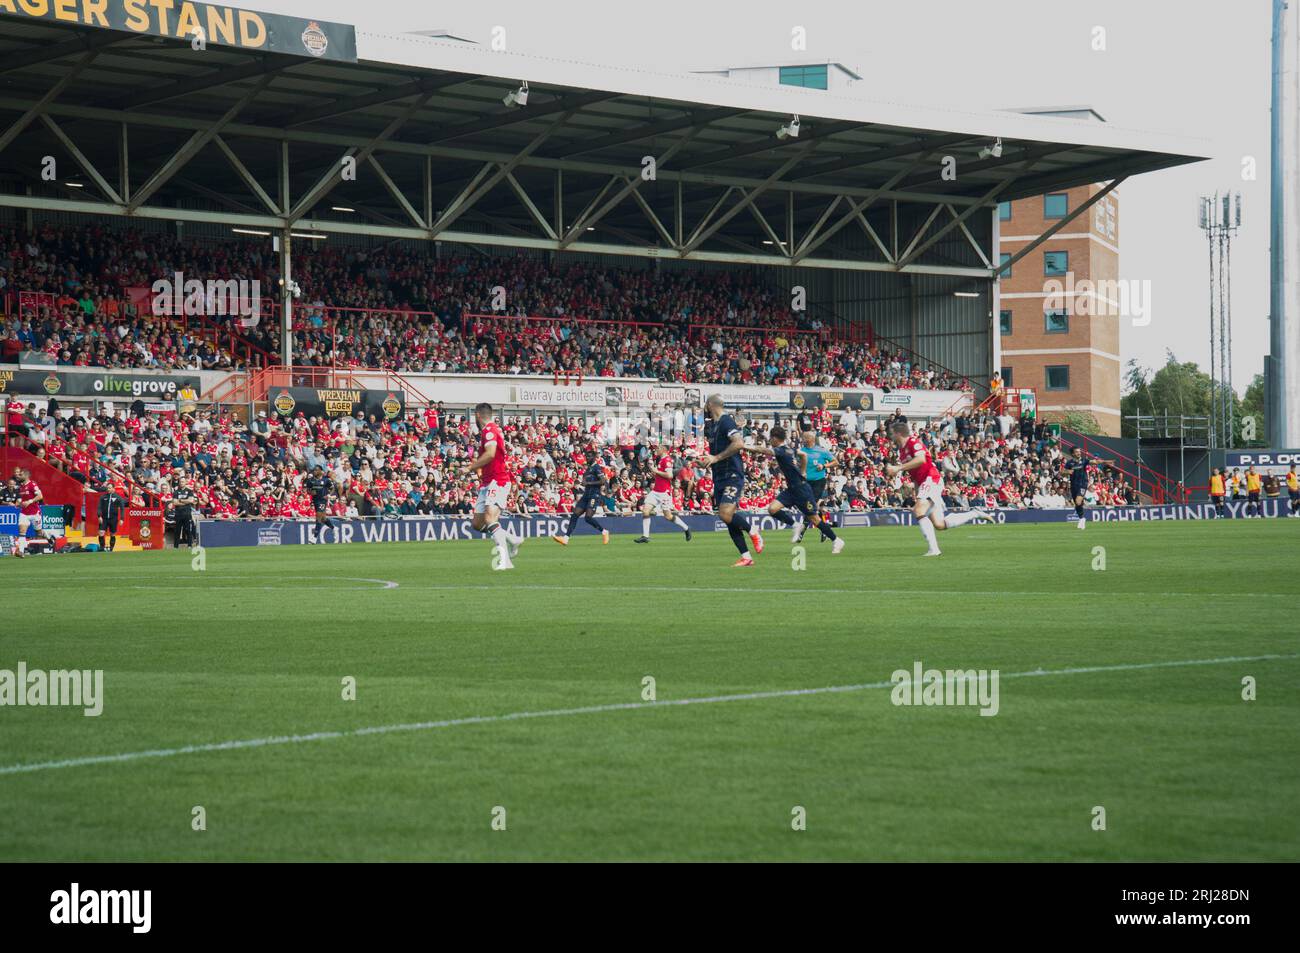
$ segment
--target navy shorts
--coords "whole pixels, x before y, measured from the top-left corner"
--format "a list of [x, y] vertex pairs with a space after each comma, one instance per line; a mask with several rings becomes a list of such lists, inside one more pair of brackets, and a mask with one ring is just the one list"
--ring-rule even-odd
[[1088, 487], [1087, 481], [1076, 481], [1072, 480], [1071, 485], [1071, 496], [1072, 498], [1086, 495]]
[[602, 501], [603, 497], [602, 493], [598, 491], [587, 491], [582, 494], [575, 506], [573, 512], [582, 513], [595, 508], [598, 503]]
[[816, 503], [810, 492], [787, 488], [778, 495], [777, 500], [783, 507], [795, 509], [807, 516], [814, 516], [817, 511]]
[[742, 494], [744, 483], [744, 476], [733, 476], [715, 481], [713, 489], [713, 501], [715, 508], [725, 504], [731, 504], [738, 505]]

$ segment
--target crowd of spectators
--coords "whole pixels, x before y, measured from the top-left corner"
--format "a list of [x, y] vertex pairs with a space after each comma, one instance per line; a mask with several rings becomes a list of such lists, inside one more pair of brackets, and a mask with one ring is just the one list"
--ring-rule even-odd
[[[308, 246], [295, 253], [293, 279], [301, 291], [294, 310], [294, 364], [378, 368], [399, 372], [481, 373], [643, 377], [675, 382], [937, 389], [966, 389], [970, 383], [885, 343], [841, 340], [809, 312], [791, 312], [788, 298], [762, 283], [753, 272], [620, 269], [579, 262], [557, 265], [528, 255], [432, 257], [396, 245], [371, 249]], [[13, 362], [22, 351], [42, 352], [57, 365], [168, 370], [235, 369], [247, 363], [278, 363], [275, 321], [269, 309], [280, 286], [277, 258], [259, 241], [196, 241], [93, 226], [80, 228], [45, 226], [33, 233], [0, 229], [0, 299], [9, 301], [13, 313], [0, 317], [0, 360]], [[137, 293], [179, 273], [186, 279], [259, 282], [263, 320], [245, 328], [231, 316], [210, 316], [205, 324], [152, 314], [152, 294]]]
[[[24, 437], [36, 454], [97, 490], [114, 485], [136, 504], [169, 504], [183, 485], [195, 491], [200, 515], [215, 518], [312, 518], [317, 512], [307, 479], [323, 476], [327, 484], [325, 513], [334, 517], [470, 513], [477, 491], [477, 479], [465, 466], [476, 452], [477, 436], [472, 416], [435, 406], [392, 421], [358, 417], [328, 420], [296, 415], [284, 421], [261, 414], [247, 424], [231, 414], [203, 409], [192, 415], [147, 412], [140, 407], [98, 415], [71, 409], [38, 416], [32, 408], [11, 409], [9, 432]], [[620, 514], [636, 513], [650, 484], [656, 445], [668, 446], [675, 457], [674, 495], [682, 513], [710, 512], [712, 485], [696, 458], [705, 451], [702, 415], [669, 411], [640, 419], [505, 415], [504, 428], [516, 477], [508, 508], [514, 514], [569, 514], [590, 447], [596, 448], [611, 480], [605, 511]], [[966, 412], [917, 426], [945, 475], [948, 503], [956, 508], [1066, 507], [1069, 482], [1058, 440], [1041, 424]], [[897, 453], [885, 434], [891, 420], [848, 411], [837, 414], [819, 410], [796, 416], [739, 417], [751, 442], [761, 442], [774, 424], [811, 432], [834, 456], [825, 505], [830, 513], [910, 506], [910, 482], [883, 473]], [[748, 457], [744, 509], [762, 510], [782, 487], [764, 457]], [[1091, 503], [1109, 505], [1137, 500], [1121, 474], [1103, 465], [1094, 469]]]

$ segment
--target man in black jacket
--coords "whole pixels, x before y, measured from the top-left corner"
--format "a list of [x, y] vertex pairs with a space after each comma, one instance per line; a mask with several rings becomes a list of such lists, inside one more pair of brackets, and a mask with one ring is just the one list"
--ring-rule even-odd
[[196, 527], [193, 515], [193, 508], [198, 502], [192, 480], [185, 480], [176, 494], [173, 501], [175, 509], [175, 522], [174, 545], [177, 549], [183, 546], [192, 546], [196, 541]]
[[[112, 551], [115, 547], [119, 522], [127, 506], [127, 501], [121, 494], [120, 487], [110, 485], [100, 497], [98, 507], [99, 531], [99, 543], [101, 550]], [[107, 547], [104, 541], [108, 536]]]

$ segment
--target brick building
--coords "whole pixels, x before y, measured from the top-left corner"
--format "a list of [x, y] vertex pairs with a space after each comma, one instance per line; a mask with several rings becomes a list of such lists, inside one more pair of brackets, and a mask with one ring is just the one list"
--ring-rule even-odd
[[[1118, 274], [1119, 247], [1118, 188], [1014, 265], [1011, 274], [1001, 277], [999, 301], [1000, 372], [1007, 387], [1034, 388], [1043, 419], [1058, 419], [1070, 410], [1091, 414], [1106, 435], [1120, 434], [1120, 378]], [[1004, 262], [1048, 230], [1052, 225], [1103, 188], [1099, 183], [1006, 203], [999, 207], [999, 251]]]

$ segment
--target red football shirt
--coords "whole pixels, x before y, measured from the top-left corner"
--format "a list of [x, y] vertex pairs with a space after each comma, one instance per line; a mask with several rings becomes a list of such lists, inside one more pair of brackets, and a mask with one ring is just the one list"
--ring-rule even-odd
[[495, 456], [480, 470], [480, 485], [485, 486], [490, 483], [504, 485], [511, 482], [511, 478], [505, 440], [498, 425], [494, 422], [490, 422], [481, 430], [479, 452], [480, 456], [485, 452], [489, 444], [494, 444], [496, 448]]
[[900, 452], [900, 462], [904, 464], [919, 456], [925, 461], [919, 466], [907, 471], [915, 485], [919, 486], [928, 481], [937, 481], [941, 478], [938, 469], [934, 466], [930, 452], [918, 436], [912, 435], [907, 440]]
[[[659, 493], [667, 492], [672, 488], [672, 479], [656, 474], [653, 484], [653, 491]], [[672, 473], [672, 457], [665, 455], [656, 463], [656, 470], [664, 472]]]
[[40, 507], [39, 499], [41, 492], [38, 485], [34, 481], [28, 480], [19, 488], [19, 500], [22, 514], [30, 516], [38, 514]]

